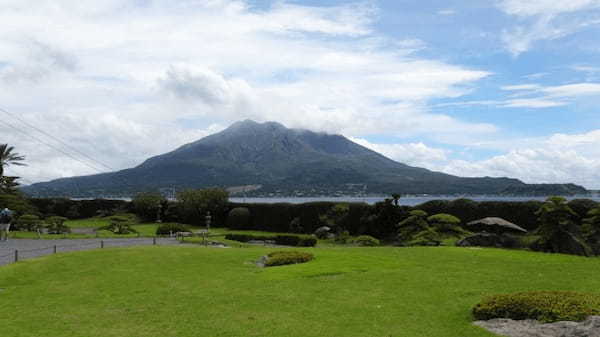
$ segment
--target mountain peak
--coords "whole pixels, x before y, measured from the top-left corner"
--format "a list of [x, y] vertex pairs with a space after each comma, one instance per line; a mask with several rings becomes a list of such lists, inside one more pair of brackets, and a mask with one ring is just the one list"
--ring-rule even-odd
[[235, 122], [229, 127], [225, 130], [247, 129], [250, 128], [252, 129], [263, 128], [284, 129], [288, 129], [283, 125], [277, 122], [269, 121], [260, 123], [250, 119], [246, 119], [244, 120]]
[[197, 188], [212, 186], [262, 186], [259, 193], [263, 195], [318, 195], [380, 193], [445, 194], [489, 194], [502, 193], [511, 187], [521, 193], [528, 191], [519, 180], [500, 178], [462, 178], [442, 173], [405, 165], [394, 161], [351, 141], [343, 136], [298, 129], [290, 129], [276, 122], [258, 122], [247, 119], [235, 123], [225, 130], [181, 147], [173, 151], [149, 159], [137, 167], [117, 172], [92, 176], [61, 179], [47, 183], [35, 184], [25, 189], [31, 192], [49, 191], [58, 195], [70, 194], [75, 196], [79, 189], [89, 195], [109, 193], [122, 193], [131, 195], [146, 190]]

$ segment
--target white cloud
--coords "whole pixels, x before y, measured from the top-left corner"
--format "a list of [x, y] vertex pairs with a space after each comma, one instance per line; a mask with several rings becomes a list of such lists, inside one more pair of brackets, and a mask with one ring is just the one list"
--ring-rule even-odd
[[503, 86], [502, 85], [501, 90], [510, 91], [532, 90], [536, 90], [541, 88], [542, 87], [538, 84], [523, 84], [521, 85], [515, 85]]
[[577, 97], [595, 95], [600, 95], [600, 83], [578, 83], [572, 84], [559, 86], [547, 87], [541, 90], [545, 93], [552, 97]]
[[[594, 130], [583, 134], [558, 134], [533, 142], [526, 140], [522, 143], [529, 143], [529, 146], [521, 147], [514, 147], [508, 153], [477, 161], [452, 160], [436, 168], [447, 173], [465, 176], [480, 176], [484, 175], [498, 177], [514, 177], [529, 183], [574, 183], [582, 185], [588, 188], [600, 189], [600, 148], [596, 145], [600, 143], [600, 130]], [[514, 145], [521, 142], [513, 141]]]
[[544, 99], [533, 98], [531, 99], [511, 99], [501, 103], [500, 106], [508, 108], [548, 108], [553, 107], [564, 106], [568, 104], [567, 102]]
[[[410, 37], [396, 41], [373, 31], [378, 9], [368, 2], [326, 7], [311, 7], [279, 2], [269, 8], [257, 10], [244, 1], [216, 0], [153, 1], [147, 2], [120, 0], [95, 1], [39, 0], [4, 0], [0, 5], [0, 101], [3, 107], [18, 114], [25, 120], [54, 134], [84, 153], [93, 155], [115, 168], [131, 167], [147, 157], [167, 151], [240, 119], [275, 120], [287, 125], [358, 136], [377, 133], [404, 136], [431, 134], [466, 137], [494, 133], [497, 128], [487, 123], [470, 123], [428, 110], [427, 103], [436, 98], [458, 97], [470, 92], [477, 81], [489, 76], [489, 72], [416, 56], [415, 51], [426, 47], [422, 41]], [[16, 145], [19, 152], [27, 155], [29, 166], [18, 171], [31, 181], [80, 174], [91, 174], [93, 170], [4, 126], [2, 139]]]
[[600, 24], [600, 14], [598, 10], [600, 6], [600, 0], [575, 0], [565, 1], [543, 0], [503, 0], [498, 3], [498, 7], [507, 14], [515, 16], [522, 22], [513, 29], [504, 31], [502, 39], [508, 50], [515, 56], [527, 51], [538, 41], [559, 39], [577, 32]]
[[588, 98], [594, 99], [600, 96], [600, 83], [575, 83], [571, 84], [554, 86], [545, 86], [538, 84], [525, 84], [509, 85], [500, 87], [501, 90], [511, 92], [507, 99], [501, 100], [471, 101], [439, 104], [438, 106], [469, 106], [484, 105], [508, 108], [529, 108], [536, 109], [556, 107], [569, 105], [578, 100]]
[[457, 159], [457, 153], [447, 150], [428, 146], [422, 143], [394, 144], [381, 144], [373, 143], [361, 138], [351, 138], [357, 143], [380, 153], [399, 162], [459, 176], [474, 177], [488, 176], [517, 178], [527, 183], [575, 183], [593, 189], [600, 189], [600, 146], [600, 130], [593, 130], [587, 133], [577, 134], [555, 134], [548, 137], [533, 139], [515, 139], [492, 143], [473, 144], [473, 148], [496, 148], [507, 153], [479, 160], [471, 160]]
[[499, 7], [508, 14], [520, 16], [551, 15], [579, 11], [596, 7], [600, 7], [600, 1], [596, 0], [571, 0], [567, 1], [545, 0], [504, 0], [499, 2]]
[[448, 16], [455, 15], [457, 13], [456, 10], [452, 9], [443, 9], [445, 10], [440, 10], [436, 13], [439, 15]]
[[349, 138], [353, 141], [376, 152], [380, 153], [389, 158], [408, 165], [421, 167], [428, 166], [430, 167], [445, 161], [448, 159], [446, 150], [430, 147], [421, 142], [416, 143], [396, 144], [379, 144], [370, 142], [367, 140], [359, 138]]

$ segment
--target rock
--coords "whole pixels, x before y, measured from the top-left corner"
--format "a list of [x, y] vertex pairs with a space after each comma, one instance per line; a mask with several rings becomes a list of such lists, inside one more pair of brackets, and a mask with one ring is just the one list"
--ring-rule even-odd
[[323, 239], [328, 237], [330, 233], [329, 233], [331, 230], [331, 228], [327, 226], [323, 226], [318, 228], [317, 228], [314, 233], [316, 237]]
[[504, 235], [485, 233], [478, 233], [458, 241], [456, 245], [462, 247], [485, 247], [508, 248], [514, 248], [516, 245], [516, 240], [510, 237]]
[[511, 337], [600, 337], [600, 316], [593, 316], [582, 322], [560, 322], [544, 324], [534, 320], [525, 320], [519, 321], [507, 319], [495, 319], [487, 321], [478, 321], [473, 324], [486, 329], [491, 332], [502, 336]]
[[257, 262], [256, 260], [256, 264], [257, 266], [262, 268], [265, 267], [266, 261], [268, 260], [268, 256], [262, 256]]

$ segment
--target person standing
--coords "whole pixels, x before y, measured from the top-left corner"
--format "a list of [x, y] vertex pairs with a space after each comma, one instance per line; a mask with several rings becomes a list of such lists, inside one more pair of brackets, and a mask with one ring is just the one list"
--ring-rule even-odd
[[12, 220], [12, 214], [14, 213], [7, 208], [3, 209], [5, 210], [0, 211], [0, 241], [7, 241], [8, 239], [8, 235], [10, 228]]

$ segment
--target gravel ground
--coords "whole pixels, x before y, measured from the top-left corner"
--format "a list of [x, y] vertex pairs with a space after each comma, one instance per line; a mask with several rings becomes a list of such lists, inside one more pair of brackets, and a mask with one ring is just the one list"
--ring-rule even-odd
[[[62, 252], [88, 250], [101, 248], [102, 240], [105, 247], [117, 247], [147, 245], [153, 245], [153, 238], [133, 238], [131, 239], [59, 239], [55, 240], [33, 239], [10, 239], [7, 241], [0, 241], [0, 265], [13, 263], [15, 258], [15, 250], [18, 250], [18, 260], [26, 259], [53, 254], [55, 245], [57, 252]], [[156, 238], [156, 245], [171, 245], [180, 244], [178, 240], [174, 238]]]
[[580, 322], [560, 322], [544, 324], [538, 322], [534, 320], [523, 320], [519, 321], [507, 319], [495, 319], [487, 321], [477, 321], [475, 324], [501, 336], [514, 337], [600, 337], [600, 316], [591, 316], [586, 321]]

